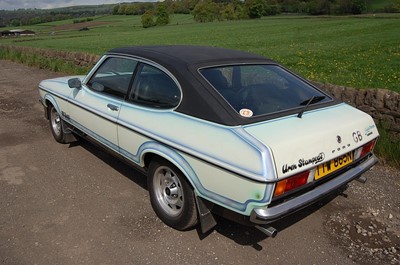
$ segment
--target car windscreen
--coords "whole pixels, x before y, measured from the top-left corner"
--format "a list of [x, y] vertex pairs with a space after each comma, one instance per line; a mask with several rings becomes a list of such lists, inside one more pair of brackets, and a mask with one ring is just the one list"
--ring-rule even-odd
[[285, 111], [297, 108], [303, 108], [308, 105], [326, 102], [332, 100], [329, 96], [316, 89], [300, 78], [284, 69], [278, 65], [270, 64], [263, 64], [259, 65], [234, 65], [199, 69], [200, 72], [207, 80], [232, 107], [243, 117], [251, 117]]

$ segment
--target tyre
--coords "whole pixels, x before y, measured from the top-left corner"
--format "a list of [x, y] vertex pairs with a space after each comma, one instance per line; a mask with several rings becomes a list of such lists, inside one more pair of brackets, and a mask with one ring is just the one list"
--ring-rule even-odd
[[150, 164], [148, 174], [148, 187], [151, 203], [154, 210], [158, 217], [166, 224], [178, 230], [186, 230], [194, 227], [198, 221], [196, 205], [193, 190], [183, 175], [177, 168], [167, 161], [159, 159], [155, 159]]
[[60, 115], [54, 107], [55, 106], [49, 105], [48, 112], [50, 113], [48, 113], [50, 128], [53, 136], [56, 141], [60, 143], [65, 143], [65, 135], [63, 129], [63, 127]]

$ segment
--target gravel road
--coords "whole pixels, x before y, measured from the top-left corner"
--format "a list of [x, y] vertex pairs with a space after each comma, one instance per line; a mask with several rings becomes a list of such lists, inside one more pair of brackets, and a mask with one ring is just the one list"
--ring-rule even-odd
[[400, 264], [400, 170], [378, 165], [364, 175], [369, 179], [365, 185], [355, 181], [340, 195], [331, 197], [273, 225], [280, 231], [276, 238], [268, 238], [256, 229], [242, 226], [220, 218], [214, 230], [204, 236], [196, 230], [181, 232], [165, 226], [153, 213], [147, 193], [145, 176], [110, 156], [98, 148], [84, 141], [74, 144], [60, 145], [53, 140], [41, 106], [38, 102], [37, 85], [41, 80], [63, 75], [0, 60], [0, 264], [215, 264], [364, 264]]

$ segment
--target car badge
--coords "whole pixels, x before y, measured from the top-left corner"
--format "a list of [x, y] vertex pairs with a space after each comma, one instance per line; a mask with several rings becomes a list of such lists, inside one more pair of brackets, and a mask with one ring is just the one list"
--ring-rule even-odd
[[341, 136], [337, 135], [337, 142], [340, 144], [342, 141]]

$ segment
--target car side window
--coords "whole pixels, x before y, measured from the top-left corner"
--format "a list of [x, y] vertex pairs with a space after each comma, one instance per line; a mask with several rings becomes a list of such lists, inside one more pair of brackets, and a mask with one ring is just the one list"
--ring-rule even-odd
[[89, 88], [95, 91], [109, 95], [121, 98], [125, 98], [128, 91], [132, 76], [137, 64], [137, 61], [130, 59], [118, 57], [111, 57], [106, 59], [91, 78], [87, 84]]
[[155, 67], [145, 64], [141, 64], [137, 72], [134, 83], [133, 82], [133, 87], [129, 96], [129, 101], [137, 104], [142, 105], [149, 107], [163, 109], [174, 108], [179, 104], [181, 97], [181, 91], [178, 86], [171, 77], [159, 69]]

